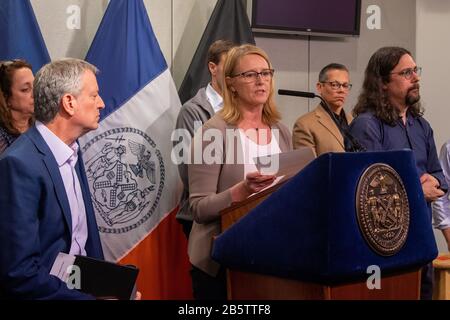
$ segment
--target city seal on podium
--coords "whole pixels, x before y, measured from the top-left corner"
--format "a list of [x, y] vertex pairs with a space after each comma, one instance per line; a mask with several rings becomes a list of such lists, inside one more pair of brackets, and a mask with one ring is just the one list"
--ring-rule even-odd
[[391, 167], [385, 164], [380, 163], [376, 163], [367, 168], [361, 176], [358, 184], [356, 198], [356, 208], [357, 218], [361, 232], [369, 245], [377, 254], [384, 256], [391, 256], [395, 254], [402, 248], [406, 241], [409, 229], [410, 217], [409, 204], [405, 188], [401, 179], [397, 172]]

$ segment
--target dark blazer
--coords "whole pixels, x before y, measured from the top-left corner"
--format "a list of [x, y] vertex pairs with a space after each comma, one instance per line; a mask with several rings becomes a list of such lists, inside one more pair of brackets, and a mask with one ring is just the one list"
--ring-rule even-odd
[[[59, 252], [68, 253], [70, 249], [72, 228], [71, 215], [69, 204], [57, 163], [51, 151], [45, 141], [36, 128], [32, 127], [12, 144], [0, 158], [0, 298], [39, 299], [87, 299], [94, 298], [75, 290], [68, 289], [65, 283], [53, 276], [49, 275], [52, 266]], [[88, 239], [85, 247], [88, 256], [103, 259], [103, 254], [91, 199], [81, 155], [79, 153], [76, 169], [79, 178], [86, 210], [88, 230]]]

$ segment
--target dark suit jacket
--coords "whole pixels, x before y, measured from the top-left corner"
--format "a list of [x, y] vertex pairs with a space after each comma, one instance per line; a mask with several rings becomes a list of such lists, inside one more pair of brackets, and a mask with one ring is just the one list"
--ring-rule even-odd
[[[64, 282], [48, 274], [59, 252], [69, 253], [71, 242], [71, 235], [72, 225], [70, 208], [57, 163], [50, 149], [36, 128], [32, 127], [12, 144], [0, 158], [0, 298], [39, 299], [85, 299], [94, 298], [75, 290], [69, 290]], [[85, 248], [89, 257], [103, 258], [102, 250], [89, 190], [82, 160], [80, 155], [76, 168], [82, 191], [86, 210], [88, 230], [88, 238]]]

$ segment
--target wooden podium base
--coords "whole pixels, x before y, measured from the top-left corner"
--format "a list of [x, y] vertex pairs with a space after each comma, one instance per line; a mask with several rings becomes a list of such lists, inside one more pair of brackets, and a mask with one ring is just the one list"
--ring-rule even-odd
[[365, 281], [351, 283], [347, 283], [340, 285], [330, 286], [304, 282], [265, 275], [235, 271], [228, 271], [228, 299], [235, 300], [418, 300], [420, 297], [420, 270], [405, 272], [401, 274], [382, 277], [381, 282], [381, 289], [369, 290]]
[[445, 253], [438, 255], [440, 256], [433, 261], [435, 276], [434, 292], [433, 299], [438, 300], [450, 300], [450, 253]]

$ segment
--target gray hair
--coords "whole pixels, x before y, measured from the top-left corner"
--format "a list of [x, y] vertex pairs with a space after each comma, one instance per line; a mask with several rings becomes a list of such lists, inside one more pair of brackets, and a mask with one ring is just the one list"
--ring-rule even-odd
[[57, 60], [43, 66], [37, 73], [34, 80], [34, 87], [33, 91], [34, 97], [34, 102], [35, 118], [45, 124], [53, 120], [58, 112], [60, 107], [61, 98], [66, 94], [71, 94], [75, 96], [79, 95], [82, 89], [82, 84], [81, 80], [85, 71], [89, 70], [96, 74], [98, 73], [98, 69], [91, 64], [85, 61], [77, 59], [69, 58], [70, 59]]

